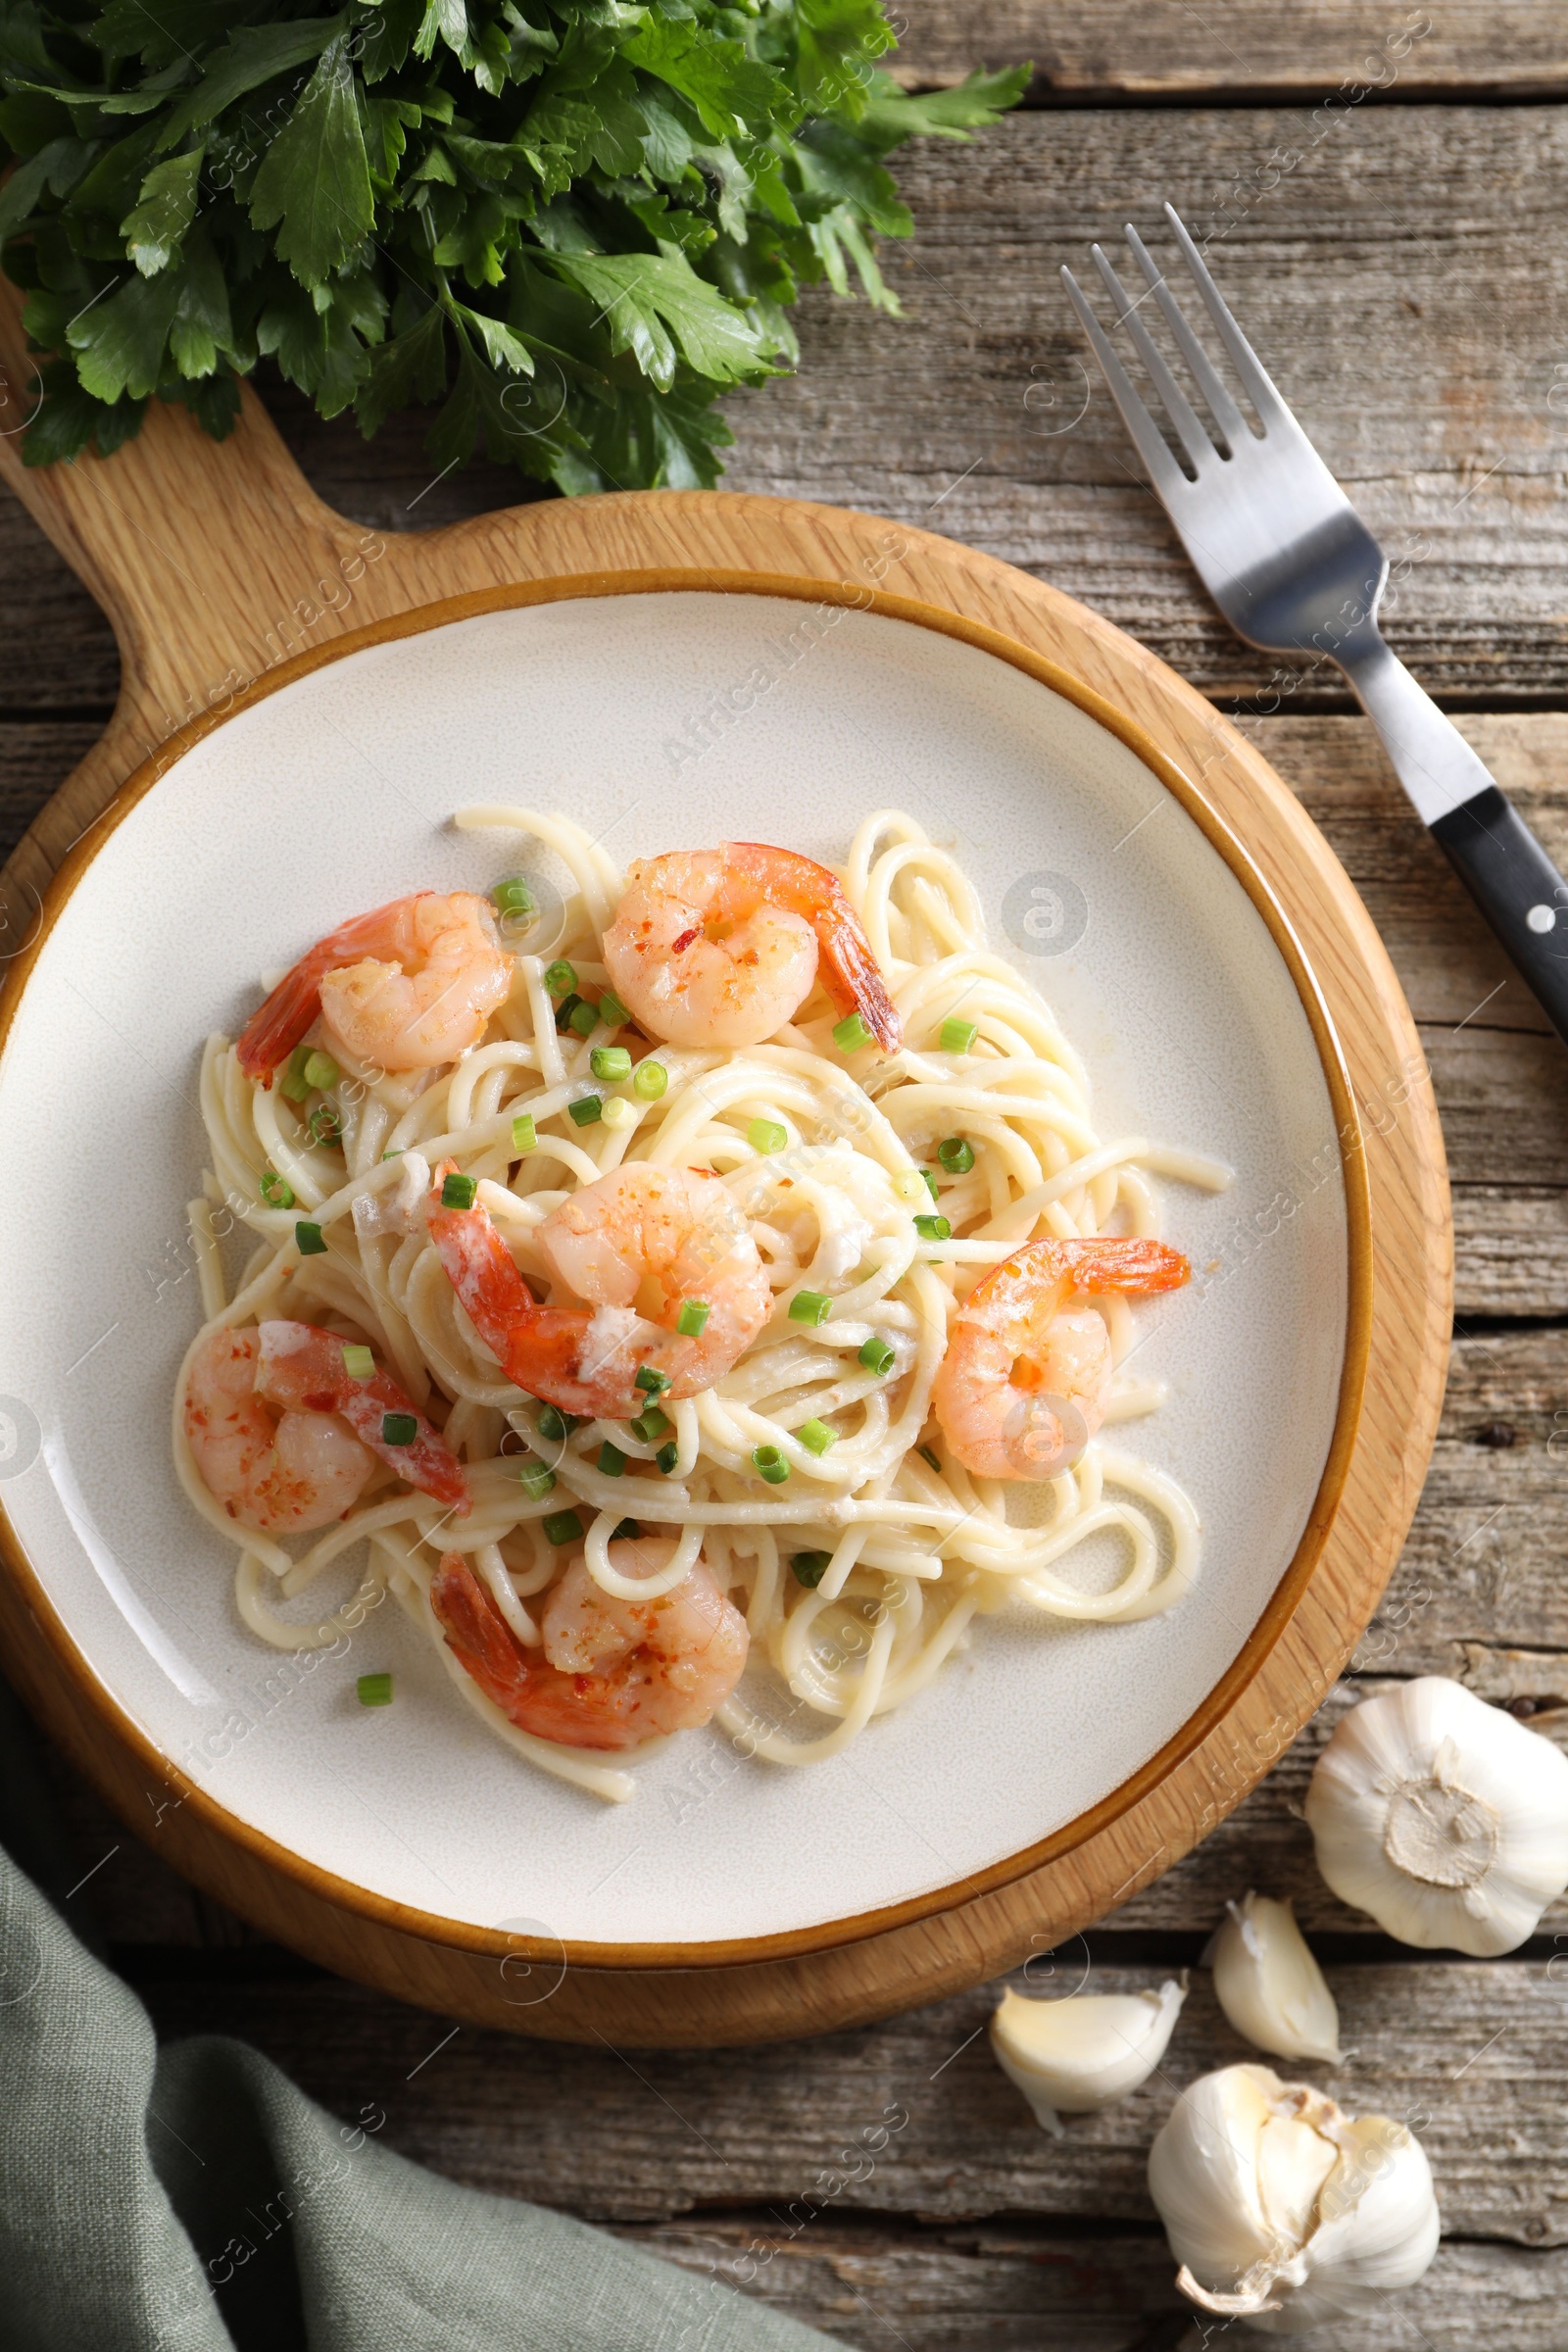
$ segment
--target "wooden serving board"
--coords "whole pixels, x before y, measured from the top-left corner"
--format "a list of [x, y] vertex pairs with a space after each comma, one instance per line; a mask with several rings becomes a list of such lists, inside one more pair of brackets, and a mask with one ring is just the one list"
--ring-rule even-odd
[[[1152, 655], [1083, 607], [998, 561], [920, 531], [831, 508], [731, 494], [634, 494], [527, 506], [423, 535], [363, 531], [315, 498], [248, 389], [236, 432], [216, 445], [181, 411], [153, 404], [140, 437], [109, 461], [26, 471], [15, 438], [0, 439], [0, 473], [111, 615], [122, 657], [122, 692], [106, 735], [44, 809], [0, 879], [0, 956], [24, 946], [52, 876], [132, 778], [167, 764], [189, 736], [370, 632], [398, 634], [422, 608], [571, 579], [574, 594], [614, 593], [627, 583], [724, 589], [766, 575], [845, 602], [912, 603], [1058, 666], [1124, 715], [1247, 846], [1309, 959], [1342, 1050], [1360, 1119], [1371, 1216], [1368, 1353], [1361, 1408], [1314, 1569], [1269, 1649], [1133, 1804], [1024, 1875], [830, 1948], [717, 1959], [695, 1948], [682, 1966], [551, 1964], [549, 1955], [509, 1954], [494, 1934], [446, 1942], [384, 1901], [362, 1907], [180, 1784], [97, 1684], [17, 1556], [0, 1575], [0, 1627], [8, 1670], [49, 1731], [130, 1825], [190, 1878], [277, 1938], [334, 1969], [437, 2011], [553, 2038], [707, 2046], [800, 2034], [881, 2016], [995, 1974], [1098, 1919], [1172, 1864], [1256, 1782], [1320, 1702], [1375, 1607], [1417, 1502], [1442, 1401], [1450, 1315], [1451, 1233], [1441, 1135], [1417, 1034], [1384, 949], [1348, 879], [1293, 796], [1247, 740]], [[0, 361], [9, 419], [27, 414], [34, 377], [9, 288], [0, 294]]]

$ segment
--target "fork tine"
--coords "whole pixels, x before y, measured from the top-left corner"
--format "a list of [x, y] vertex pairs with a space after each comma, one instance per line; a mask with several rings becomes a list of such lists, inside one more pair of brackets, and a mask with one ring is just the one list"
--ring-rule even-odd
[[1129, 223], [1124, 231], [1129, 245], [1146, 277], [1208, 408], [1233, 453], [1241, 436], [1250, 436], [1250, 428], [1176, 300], [1160, 269], [1149, 253], [1136, 229]]
[[1266, 429], [1296, 422], [1289, 409], [1243, 333], [1217, 288], [1199, 250], [1172, 205], [1167, 202], [1163, 208], [1181, 246], [1185, 260], [1242, 381]]
[[1116, 323], [1126, 326], [1195, 469], [1215, 456], [1213, 442], [1138, 316], [1137, 308], [1098, 242], [1090, 251], [1118, 314]]
[[1062, 266], [1061, 276], [1074, 309], [1084, 328], [1132, 439], [1151, 475], [1153, 490], [1166, 504], [1189, 485], [1131, 381], [1069, 268]]

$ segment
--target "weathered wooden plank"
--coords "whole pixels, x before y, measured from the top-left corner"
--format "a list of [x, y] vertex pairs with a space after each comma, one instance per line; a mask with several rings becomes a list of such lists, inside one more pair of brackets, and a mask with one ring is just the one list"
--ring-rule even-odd
[[[442, 2043], [446, 2026], [347, 1985], [257, 1977], [194, 1983], [143, 1978], [139, 1987], [165, 2032], [241, 2029], [335, 2113], [385, 2110], [385, 2143], [459, 2180], [606, 2219], [650, 2222], [719, 2208], [774, 2207], [784, 2232], [818, 2210], [967, 2221], [1021, 2214], [1144, 2224], [1152, 2218], [1144, 2180], [1148, 2145], [1182, 2085], [1212, 2067], [1253, 2055], [1219, 2016], [1206, 1972], [1197, 1971], [1172, 2049], [1152, 2082], [1114, 2109], [1073, 2121], [1060, 2140], [1046, 2134], [992, 2060], [984, 2034], [997, 1989], [985, 1986], [863, 2032], [736, 2052], [653, 2053], [529, 2042], [465, 2028]], [[1313, 2069], [1352, 2110], [1390, 2113], [1413, 2123], [1429, 2152], [1449, 2232], [1538, 2246], [1568, 2243], [1568, 2127], [1558, 2092], [1568, 2057], [1568, 1996], [1542, 1962], [1329, 1966], [1349, 2054], [1339, 2070]], [[1095, 1969], [1095, 1987], [1122, 1991], [1159, 1981], [1162, 1969]]]
[[[1374, 1627], [1356, 1654], [1366, 1670], [1402, 1675], [1451, 1670], [1469, 1642], [1494, 1650], [1568, 1651], [1568, 1595], [1560, 1566], [1568, 1541], [1564, 1465], [1568, 1457], [1568, 1345], [1560, 1331], [1528, 1327], [1456, 1337], [1443, 1426], [1409, 1540]], [[1551, 1694], [1564, 1695], [1561, 1673]]]
[[0, 491], [0, 710], [9, 715], [29, 710], [74, 710], [86, 706], [108, 709], [118, 693], [119, 662], [112, 630], [91, 597], [10, 493]]
[[1189, 103], [1210, 96], [1294, 99], [1337, 93], [1345, 106], [1362, 103], [1352, 93], [1369, 88], [1396, 98], [1441, 93], [1556, 94], [1568, 87], [1568, 40], [1560, 11], [1543, 2], [1490, 7], [1485, 0], [1449, 0], [1436, 8], [1369, 8], [1359, 0], [1313, 0], [1285, 12], [1268, 0], [1233, 0], [1200, 9], [1179, 0], [1091, 0], [1089, 5], [1063, 6], [1056, 0], [903, 0], [890, 12], [903, 27], [892, 69], [908, 87], [955, 82], [976, 67], [1032, 62], [1038, 71], [1034, 101], [1080, 102], [1127, 97]]
[[1455, 1305], [1460, 1318], [1503, 1315], [1568, 1316], [1568, 1192], [1557, 1189], [1506, 1187], [1500, 1184], [1453, 1187], [1456, 1277]]
[[[1168, 195], [1200, 235], [1222, 239], [1209, 257], [1267, 364], [1389, 553], [1407, 564], [1389, 633], [1423, 683], [1446, 696], [1568, 698], [1561, 419], [1547, 407], [1568, 355], [1568, 112], [1387, 105], [1349, 115], [1311, 144], [1279, 110], [1043, 112], [1014, 118], [969, 147], [928, 140], [900, 167], [919, 233], [883, 260], [906, 312], [903, 321], [816, 299], [806, 305], [804, 372], [731, 405], [741, 439], [732, 483], [881, 511], [950, 532], [1042, 574], [1119, 620], [1208, 692], [1259, 695], [1273, 665], [1238, 645], [1208, 609], [1135, 464], [1122, 425], [1071, 321], [1056, 270], [1132, 217], [1151, 231]], [[1338, 687], [1337, 673], [1324, 669], [1296, 700]]]
[[[791, 2242], [783, 2241], [776, 2222], [765, 2210], [749, 2217], [621, 2228], [615, 2232], [702, 2277], [714, 2278], [867, 2352], [898, 2342], [912, 2352], [1201, 2352], [1202, 2328], [1174, 2289], [1169, 2252], [1158, 2232], [1118, 2230], [1087, 2233], [1028, 2221], [922, 2228], [826, 2215]], [[1445, 2244], [1423, 2281], [1379, 2307], [1373, 2335], [1366, 2321], [1321, 2329], [1309, 2339], [1319, 2352], [1562, 2352], [1562, 2310], [1568, 2302], [1568, 2260], [1555, 2252], [1462, 2242]], [[1227, 2339], [1235, 2346], [1258, 2339], [1237, 2333]]]

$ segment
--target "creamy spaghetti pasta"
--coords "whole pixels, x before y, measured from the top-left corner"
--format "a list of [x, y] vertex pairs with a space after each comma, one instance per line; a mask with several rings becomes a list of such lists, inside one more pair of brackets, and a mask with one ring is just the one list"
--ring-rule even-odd
[[[458, 826], [528, 839], [556, 857], [571, 881], [547, 954], [515, 952], [511, 985], [476, 1045], [443, 1067], [389, 1074], [334, 1052], [331, 1083], [313, 1115], [245, 1073], [233, 1045], [209, 1038], [200, 1083], [212, 1162], [190, 1212], [208, 1320], [183, 1365], [174, 1414], [175, 1463], [194, 1508], [236, 1548], [236, 1603], [253, 1633], [284, 1648], [327, 1644], [388, 1592], [405, 1607], [491, 1729], [538, 1766], [609, 1798], [630, 1793], [630, 1776], [589, 1751], [539, 1738], [510, 1722], [454, 1655], [430, 1602], [438, 1558], [462, 1554], [518, 1643], [537, 1645], [539, 1600], [561, 1576], [573, 1516], [588, 1573], [607, 1594], [628, 1591], [609, 1552], [621, 1527], [675, 1539], [674, 1555], [641, 1593], [672, 1590], [700, 1558], [746, 1615], [749, 1673], [717, 1714], [748, 1753], [780, 1765], [826, 1758], [930, 1683], [977, 1616], [1022, 1607], [1052, 1618], [1126, 1623], [1172, 1607], [1199, 1569], [1199, 1517], [1173, 1479], [1096, 1439], [1035, 1483], [1009, 1484], [965, 1472], [931, 1414], [955, 1307], [974, 1281], [1034, 1237], [1153, 1236], [1159, 1216], [1152, 1176], [1219, 1190], [1229, 1172], [1200, 1157], [1095, 1132], [1086, 1072], [1041, 997], [987, 942], [979, 901], [957, 862], [905, 814], [877, 813], [858, 831], [841, 878], [904, 1021], [900, 1051], [851, 1046], [820, 985], [766, 1043], [733, 1051], [655, 1046], [664, 1091], [637, 1085], [561, 1014], [550, 981], [566, 966], [589, 1006], [609, 982], [602, 945], [624, 885], [605, 850], [567, 818], [488, 806], [461, 811]], [[456, 1163], [537, 1297], [553, 1278], [534, 1237], [561, 1203], [624, 1163], [712, 1171], [756, 1240], [774, 1305], [758, 1336], [712, 1386], [637, 1420], [571, 1420], [512, 1383], [464, 1311], [419, 1210], [432, 1168]], [[386, 1480], [297, 1547], [236, 1521], [203, 1483], [182, 1411], [193, 1358], [214, 1332], [294, 1317], [372, 1349], [466, 1468], [471, 1509]], [[334, 1568], [360, 1568], [352, 1598], [309, 1623], [278, 1611]], [[1107, 1425], [1154, 1409], [1161, 1390], [1118, 1373], [1107, 1396]], [[248, 1227], [256, 1249], [226, 1296], [215, 1219]], [[1133, 1346], [1134, 1310], [1116, 1294], [1100, 1300], [1118, 1366]], [[1114, 1580], [1074, 1560], [1098, 1537], [1118, 1547]]]

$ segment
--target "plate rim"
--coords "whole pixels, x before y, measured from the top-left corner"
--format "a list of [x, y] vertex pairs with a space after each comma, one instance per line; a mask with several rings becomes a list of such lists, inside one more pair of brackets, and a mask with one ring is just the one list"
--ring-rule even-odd
[[956, 1881], [874, 1910], [769, 1935], [682, 1943], [540, 1942], [400, 1903], [306, 1859], [195, 1786], [131, 1717], [58, 1613], [0, 1497], [0, 1570], [14, 1582], [73, 1687], [130, 1751], [216, 1834], [336, 1909], [424, 1941], [476, 1955], [619, 1974], [677, 1969], [709, 1970], [807, 1957], [847, 1946], [949, 1911], [1014, 1883], [1091, 1842], [1166, 1783], [1222, 1723], [1258, 1676], [1303, 1601], [1324, 1554], [1354, 1455], [1371, 1348], [1375, 1287], [1370, 1190], [1364, 1137], [1352, 1084], [1330, 1008], [1291, 919], [1244, 843], [1182, 768], [1129, 713], [1059, 662], [969, 614], [851, 581], [747, 568], [669, 564], [566, 572], [494, 585], [421, 603], [308, 649], [188, 721], [139, 763], [63, 858], [43, 893], [34, 932], [0, 984], [0, 1059], [39, 957], [59, 917], [108, 838], [186, 753], [232, 718], [332, 662], [368, 649], [500, 611], [645, 593], [739, 594], [861, 611], [935, 631], [990, 655], [1061, 696], [1127, 746], [1181, 806], [1243, 888], [1268, 931], [1308, 1022], [1335, 1114], [1348, 1244], [1347, 1324], [1335, 1419], [1324, 1465], [1300, 1537], [1269, 1598], [1235, 1658], [1169, 1740], [1102, 1798], [1045, 1838]]

